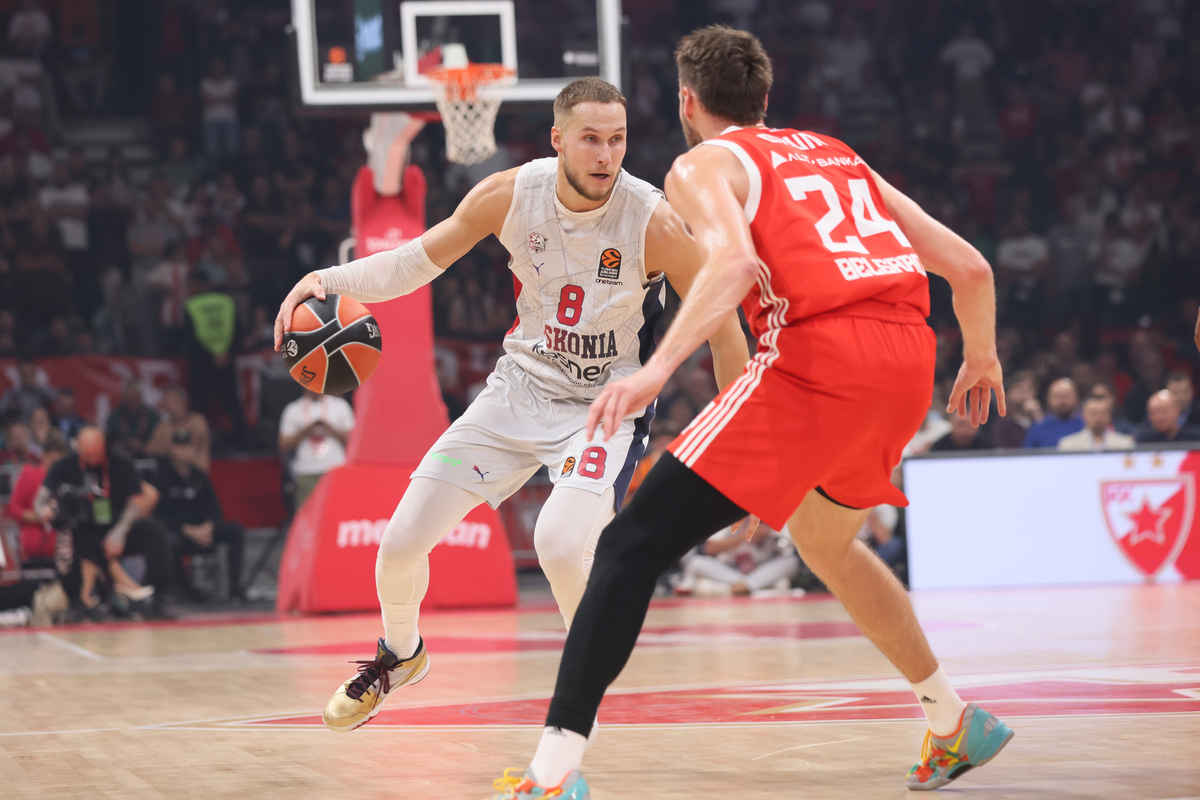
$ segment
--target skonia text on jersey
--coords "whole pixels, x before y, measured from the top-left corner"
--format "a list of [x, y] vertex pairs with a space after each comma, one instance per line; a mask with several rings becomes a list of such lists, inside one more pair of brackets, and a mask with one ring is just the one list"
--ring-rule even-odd
[[[557, 366], [568, 380], [588, 385], [593, 384], [607, 371], [612, 361], [620, 355], [617, 348], [615, 330], [595, 335], [581, 334], [547, 324], [544, 327], [545, 341], [534, 345], [534, 351]], [[604, 360], [603, 364], [593, 363], [585, 366], [575, 361], [575, 357], [591, 361]]]

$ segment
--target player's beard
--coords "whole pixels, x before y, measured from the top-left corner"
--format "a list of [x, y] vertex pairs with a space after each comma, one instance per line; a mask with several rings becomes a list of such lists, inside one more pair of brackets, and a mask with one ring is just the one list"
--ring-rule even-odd
[[688, 147], [693, 148], [702, 142], [703, 138], [697, 130], [692, 126], [681, 113], [680, 120]]
[[615, 186], [615, 178], [606, 190], [598, 193], [588, 190], [583, 183], [578, 174], [573, 172], [572, 168], [568, 160], [563, 156], [564, 174], [569, 185], [580, 195], [586, 199], [593, 202], [606, 202]]

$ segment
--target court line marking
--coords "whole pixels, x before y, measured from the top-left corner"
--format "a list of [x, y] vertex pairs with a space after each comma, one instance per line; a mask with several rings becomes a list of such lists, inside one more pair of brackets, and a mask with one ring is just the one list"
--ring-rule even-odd
[[66, 649], [91, 660], [103, 661], [108, 660], [103, 656], [87, 649], [82, 646], [42, 631], [37, 634], [38, 639]]
[[[609, 724], [604, 726], [606, 730], [696, 730], [739, 728], [760, 729], [766, 727], [819, 727], [835, 725], [926, 725], [925, 720], [916, 718], [908, 720], [826, 720], [714, 723]], [[526, 731], [540, 726], [535, 723], [522, 724], [472, 725], [417, 725], [404, 726], [372, 725], [362, 727], [362, 731], [379, 735], [387, 733], [419, 733], [437, 731], [468, 732]], [[201, 727], [193, 721], [175, 725], [164, 723], [126, 728], [107, 728], [71, 731], [44, 731], [4, 733], [0, 736], [48, 735], [115, 731], [139, 731], [158, 730], [209, 732], [246, 732], [247, 728], [236, 722]], [[1040, 716], [1034, 717], [1012, 716], [1005, 719], [1034, 722], [1045, 720], [1074, 720], [1100, 718], [1106, 719], [1135, 717], [1141, 719], [1192, 717], [1200, 717], [1200, 712], [1185, 712], [1174, 714], [1110, 714]], [[320, 725], [304, 726], [294, 725], [280, 726], [262, 725], [248, 728], [255, 731], [305, 733], [323, 733], [326, 729]], [[1164, 798], [1160, 800], [1200, 800], [1200, 796], [1177, 798]], [[838, 742], [823, 742], [804, 746], [813, 746]]]
[[60, 731], [36, 731], [18, 732], [0, 733], [0, 736], [23, 736], [46, 735], [61, 735], [83, 733], [105, 732], [123, 730], [122, 728], [114, 728], [83, 729]]
[[[819, 683], [842, 683], [885, 679], [903, 681], [898, 675], [860, 675], [834, 680], [823, 678], [799, 679], [795, 678], [727, 683], [688, 684], [640, 687], [627, 687], [611, 690], [606, 694], [638, 694], [656, 692], [670, 693], [684, 691], [731, 689], [739, 687], [765, 687], [812, 682]], [[209, 730], [214, 728], [193, 728], [189, 726], [216, 722], [221, 728], [236, 727], [258, 730], [272, 730], [306, 728], [310, 726], [253, 724], [257, 721], [293, 717], [321, 715], [321, 709], [311, 709], [306, 711], [260, 714], [237, 717], [222, 717], [157, 723], [136, 727], [140, 729], [159, 728]], [[404, 710], [453, 705], [468, 705], [552, 699], [544, 693], [521, 694], [418, 701], [389, 705], [392, 710]], [[1150, 666], [1154, 667], [1195, 666], [1199, 663], [1194, 658], [1163, 662], [1131, 662], [1113, 665], [1088, 663], [1082, 664], [1067, 664], [1011, 669], [1011, 673], [1072, 671], [1103, 667]], [[1135, 716], [1142, 717], [1159, 715], [1115, 712], [1090, 715], [1050, 715], [1005, 717], [1009, 719], [1075, 719], [1092, 717]], [[388, 725], [375, 723], [371, 728], [377, 730], [433, 729], [443, 726]], [[801, 724], [840, 724], [844, 722], [876, 722], [869, 720], [809, 720]], [[445, 726], [455, 730], [473, 730], [490, 726], [474, 725], [470, 726]], [[1176, 712], [1160, 714], [1165, 717], [1187, 716], [1198, 712]], [[760, 722], [752, 725], [793, 724], [800, 721]], [[989, 673], [964, 673], [962, 677], [985, 675]], [[913, 720], [878, 720], [878, 722], [904, 722]], [[1094, 679], [1077, 679], [1092, 682], [1107, 682]], [[738, 723], [700, 723], [719, 725], [729, 725]], [[1025, 702], [1041, 702], [1027, 698]], [[654, 727], [672, 723], [657, 723]], [[854, 691], [852, 686], [844, 691]]]
[[[675, 730], [704, 730], [738, 728], [753, 729], [791, 727], [819, 727], [837, 725], [912, 725], [928, 726], [923, 717], [910, 719], [812, 720], [791, 720], [747, 722], [604, 724], [604, 730], [662, 731], [666, 729]], [[192, 721], [175, 725], [169, 723], [131, 728], [127, 730], [170, 730], [244, 733], [248, 731], [322, 733], [326, 730], [323, 725], [247, 725], [242, 722], [230, 722], [201, 726]], [[541, 723], [477, 725], [389, 725], [373, 723], [358, 730], [380, 734], [388, 733], [417, 733], [435, 731], [472, 732], [495, 731], [525, 731], [539, 727]], [[1200, 712], [1180, 712], [1178, 713], [1061, 715], [1033, 716], [1006, 716], [1007, 721], [1037, 722], [1047, 720], [1063, 721], [1126, 718], [1171, 720], [1183, 717], [1200, 717]], [[1191, 800], [1188, 798], [1169, 798], [1168, 800]]]
[[844, 743], [869, 739], [875, 737], [855, 737], [849, 739], [812, 743], [786, 748], [756, 757], [750, 760], [757, 760], [793, 750], [803, 749], [820, 746]]

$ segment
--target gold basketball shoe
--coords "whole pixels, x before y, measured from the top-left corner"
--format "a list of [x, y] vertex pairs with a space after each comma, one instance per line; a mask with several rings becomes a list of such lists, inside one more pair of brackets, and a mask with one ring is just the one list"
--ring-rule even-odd
[[386, 645], [384, 639], [379, 638], [377, 648], [377, 654], [373, 660], [356, 662], [359, 666], [357, 675], [344, 683], [328, 702], [323, 713], [324, 724], [333, 731], [348, 732], [370, 721], [381, 709], [382, 704], [390, 691], [403, 685], [414, 684], [423, 679], [429, 671], [429, 657], [422, 638], [416, 652], [411, 658], [402, 661]]

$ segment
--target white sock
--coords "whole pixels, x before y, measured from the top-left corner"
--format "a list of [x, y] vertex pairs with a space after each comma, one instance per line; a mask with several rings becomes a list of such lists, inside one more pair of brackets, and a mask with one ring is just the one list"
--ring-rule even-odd
[[407, 573], [398, 569], [381, 569], [381, 565], [377, 564], [376, 581], [385, 633], [385, 644], [403, 661], [415, 654], [420, 642], [418, 623], [421, 602], [427, 590], [429, 578], [428, 560], [425, 556], [416, 566], [415, 570]]
[[558, 786], [572, 770], [580, 768], [583, 756], [588, 744], [588, 739], [576, 732], [557, 727], [546, 726], [544, 730], [536, 752], [529, 769], [540, 786], [552, 788]]
[[941, 666], [928, 678], [918, 683], [911, 684], [925, 714], [930, 728], [935, 736], [944, 737], [951, 735], [957, 730], [966, 706], [949, 681]]
[[406, 660], [415, 654], [420, 644], [420, 637], [417, 625], [420, 603], [405, 604], [381, 602], [381, 606], [385, 633], [385, 644], [402, 660]]

